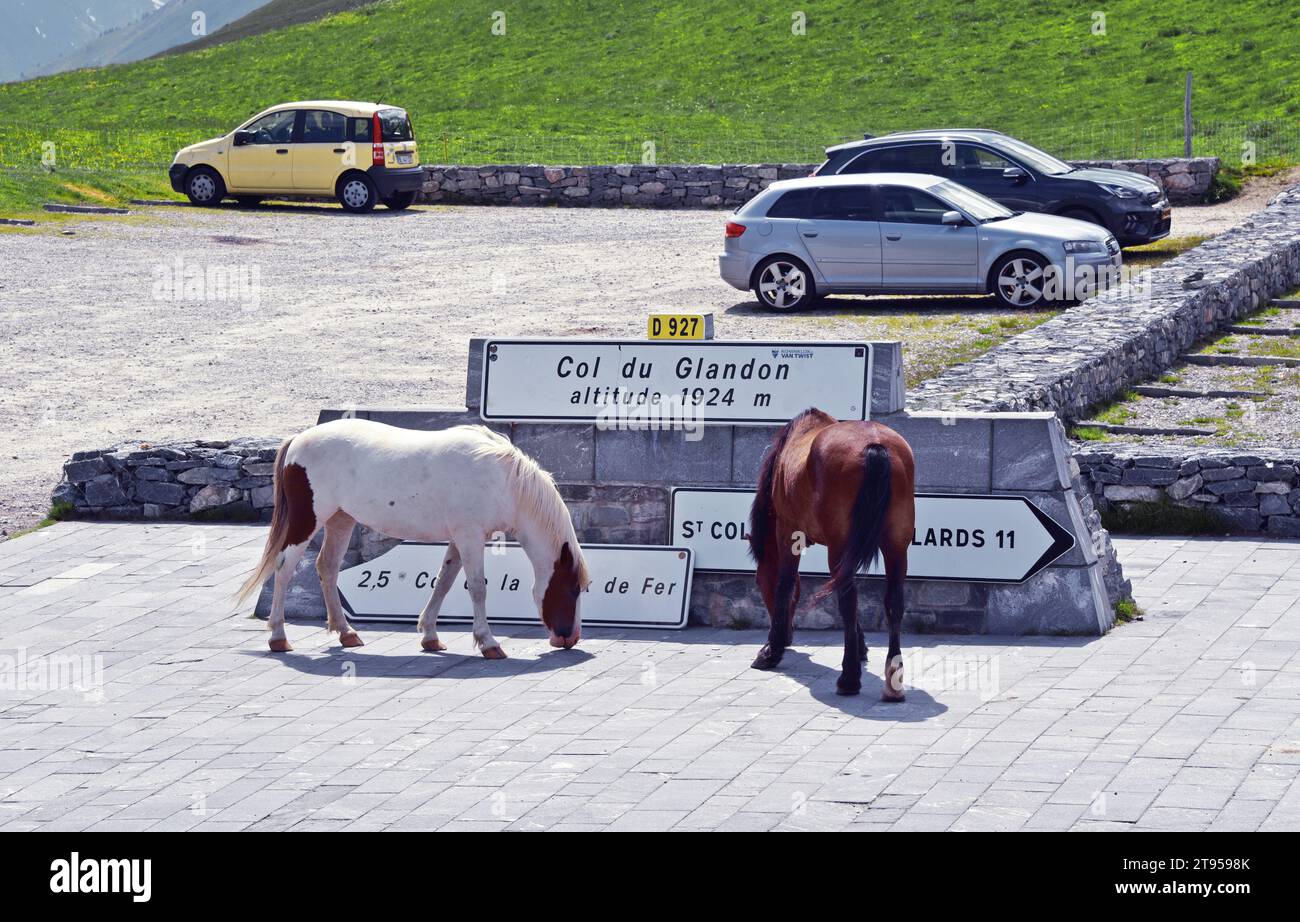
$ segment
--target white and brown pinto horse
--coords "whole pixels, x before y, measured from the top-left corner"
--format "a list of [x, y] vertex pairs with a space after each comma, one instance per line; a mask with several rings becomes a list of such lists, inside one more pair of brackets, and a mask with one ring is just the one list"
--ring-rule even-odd
[[446, 650], [436, 634], [436, 618], [442, 602], [463, 566], [473, 607], [473, 636], [484, 657], [498, 660], [506, 655], [489, 629], [485, 605], [484, 549], [491, 536], [513, 532], [535, 569], [534, 598], [553, 646], [571, 648], [580, 638], [579, 600], [590, 580], [569, 513], [550, 475], [502, 436], [482, 426], [461, 426], [433, 432], [407, 430], [365, 420], [347, 419], [320, 424], [282, 443], [275, 462], [273, 519], [261, 562], [238, 593], [242, 601], [274, 574], [273, 602], [268, 622], [272, 652], [290, 651], [284, 627], [285, 593], [295, 569], [314, 534], [324, 527], [324, 538], [317, 562], [330, 631], [338, 631], [343, 647], [361, 646], [362, 640], [347, 621], [337, 589], [337, 575], [357, 521], [387, 536], [416, 541], [449, 543], [431, 598], [418, 619], [424, 651]]

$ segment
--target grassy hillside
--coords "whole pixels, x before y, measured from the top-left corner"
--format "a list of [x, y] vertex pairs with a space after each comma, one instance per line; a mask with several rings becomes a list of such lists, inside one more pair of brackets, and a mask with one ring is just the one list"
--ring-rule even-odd
[[[641, 160], [644, 141], [654, 141], [659, 162], [698, 160], [817, 159], [823, 144], [865, 132], [950, 124], [979, 124], [1008, 130], [1069, 156], [1180, 153], [1183, 73], [1195, 71], [1195, 112], [1204, 132], [1198, 150], [1237, 158], [1243, 132], [1257, 141], [1257, 157], [1300, 159], [1299, 24], [1291, 0], [1246, 0], [1228, 6], [1214, 0], [1119, 0], [1105, 5], [1105, 34], [1095, 34], [1092, 9], [1066, 0], [1032, 0], [1014, 5], [995, 0], [924, 0], [887, 6], [837, 0], [806, 3], [806, 35], [792, 34], [791, 4], [772, 0], [727, 0], [704, 5], [690, 0], [534, 0], [518, 7], [496, 1], [387, 0], [312, 22], [185, 54], [0, 86], [0, 163], [30, 171], [40, 164], [40, 141], [55, 140], [59, 174], [0, 181], [0, 208], [59, 192], [58, 184], [69, 175], [86, 187], [123, 186], [106, 171], [139, 171], [139, 190], [166, 190], [160, 173], [177, 145], [221, 132], [257, 109], [286, 99], [331, 97], [378, 99], [410, 108], [427, 160], [589, 162]], [[505, 35], [493, 35], [493, 11], [505, 7]]]
[[269, 0], [265, 5], [242, 16], [206, 36], [169, 50], [163, 54], [175, 54], [235, 41], [292, 25], [313, 21], [344, 10], [349, 10], [375, 2], [375, 0]]

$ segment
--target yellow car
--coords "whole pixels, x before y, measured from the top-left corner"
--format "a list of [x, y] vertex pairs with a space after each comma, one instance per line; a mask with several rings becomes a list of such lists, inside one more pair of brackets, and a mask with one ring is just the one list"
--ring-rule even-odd
[[178, 152], [168, 172], [172, 187], [198, 205], [215, 206], [228, 195], [243, 204], [254, 204], [265, 197], [285, 198], [334, 196], [348, 212], [369, 212], [379, 202], [396, 211], [411, 205], [425, 180], [407, 111], [383, 104], [343, 101], [307, 101], [280, 104], [258, 113], [225, 136], [186, 147]]

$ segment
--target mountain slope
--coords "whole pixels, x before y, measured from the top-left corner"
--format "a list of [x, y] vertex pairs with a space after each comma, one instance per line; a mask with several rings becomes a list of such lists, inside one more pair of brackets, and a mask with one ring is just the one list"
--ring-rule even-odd
[[74, 69], [141, 60], [194, 40], [195, 14], [202, 13], [207, 36], [263, 5], [269, 0], [170, 0], [138, 21], [99, 36], [60, 58], [42, 70], [45, 75]]
[[162, 4], [153, 0], [1, 0], [0, 5], [0, 83], [46, 72], [50, 63], [109, 30], [116, 29], [138, 20]]
[[215, 31], [209, 30], [208, 35], [170, 49], [167, 54], [182, 53], [238, 40], [289, 26], [317, 20], [331, 14], [348, 10], [376, 2], [376, 0], [270, 0], [263, 3], [256, 9]]

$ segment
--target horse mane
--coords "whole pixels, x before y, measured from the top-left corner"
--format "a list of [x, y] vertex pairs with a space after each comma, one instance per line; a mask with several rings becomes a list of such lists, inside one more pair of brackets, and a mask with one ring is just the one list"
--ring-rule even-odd
[[550, 474], [502, 435], [484, 426], [465, 426], [484, 436], [486, 441], [475, 449], [475, 456], [497, 458], [506, 464], [517, 506], [521, 513], [539, 525], [555, 542], [556, 549], [568, 542], [573, 553], [579, 584], [585, 587], [591, 580], [584, 556], [578, 542], [570, 514]]
[[835, 421], [822, 411], [814, 407], [809, 407], [796, 416], [780, 430], [774, 438], [762, 462], [754, 501], [751, 508], [749, 541], [751, 558], [757, 563], [761, 563], [767, 548], [772, 510], [772, 492], [777, 462], [791, 435], [810, 419], [816, 417]]

